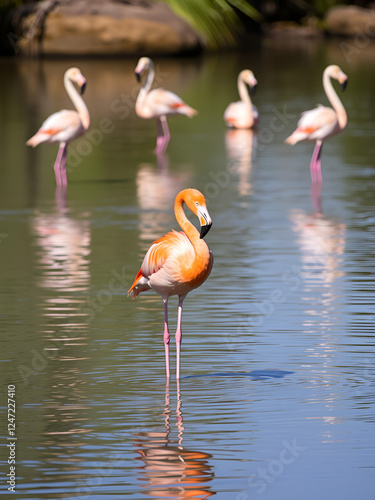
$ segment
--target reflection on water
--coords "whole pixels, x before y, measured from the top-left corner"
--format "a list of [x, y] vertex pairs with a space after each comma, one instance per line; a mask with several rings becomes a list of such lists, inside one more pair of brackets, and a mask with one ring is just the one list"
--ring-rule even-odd
[[[41, 271], [40, 286], [71, 293], [88, 291], [90, 276], [89, 266], [90, 244], [90, 230], [88, 220], [86, 220], [87, 214], [83, 214], [83, 218], [78, 220], [68, 216], [68, 211], [64, 205], [64, 200], [57, 194], [57, 207], [54, 213], [43, 213], [37, 210], [32, 219], [33, 230], [37, 237], [37, 243], [42, 250], [38, 253], [38, 260]], [[71, 295], [67, 297], [56, 297], [56, 303], [77, 303], [77, 298]], [[56, 309], [65, 314], [64, 310], [58, 305]], [[59, 188], [56, 193], [60, 193]]]
[[[305, 305], [305, 312], [302, 322], [305, 333], [314, 332], [318, 334], [313, 346], [306, 348], [307, 356], [311, 358], [319, 358], [325, 368], [332, 364], [337, 347], [335, 337], [332, 333], [334, 326], [340, 320], [341, 298], [342, 292], [338, 281], [344, 276], [343, 263], [343, 256], [345, 249], [346, 227], [344, 223], [336, 221], [332, 218], [328, 218], [321, 213], [320, 188], [316, 192], [312, 192], [313, 202], [319, 210], [313, 214], [309, 214], [301, 210], [293, 210], [290, 215], [290, 219], [293, 225], [293, 229], [298, 235], [297, 240], [300, 248], [301, 256], [302, 299]], [[329, 395], [325, 406], [331, 406], [332, 400], [336, 399], [336, 395]]]
[[345, 248], [345, 236], [346, 228], [345, 224], [326, 217], [320, 213], [309, 214], [302, 210], [296, 209], [290, 212], [290, 219], [293, 225], [292, 228], [298, 235], [297, 240], [301, 251], [302, 273], [306, 286], [320, 286], [327, 287], [345, 274], [342, 269], [343, 255]]
[[140, 164], [136, 175], [137, 197], [138, 203], [141, 209], [139, 227], [140, 239], [149, 242], [161, 237], [166, 231], [170, 230], [168, 222], [175, 224], [173, 214], [173, 210], [175, 198], [178, 192], [186, 188], [189, 184], [190, 176], [188, 172], [172, 173], [169, 166], [169, 157], [165, 154], [157, 155], [157, 166], [147, 163]]
[[[74, 449], [82, 444], [77, 435], [90, 431], [83, 426], [88, 419], [88, 408], [85, 402], [87, 398], [87, 385], [82, 374], [82, 361], [88, 358], [83, 354], [88, 342], [87, 334], [88, 330], [87, 313], [84, 308], [85, 298], [89, 290], [90, 282], [89, 258], [91, 251], [91, 235], [87, 214], [83, 213], [78, 217], [71, 217], [66, 202], [66, 189], [58, 187], [56, 191], [56, 207], [47, 213], [37, 210], [31, 218], [32, 230], [36, 236], [38, 268], [40, 273], [38, 284], [42, 289], [48, 289], [48, 293], [41, 294], [42, 324], [39, 331], [44, 343], [45, 368], [49, 380], [48, 391], [44, 396], [44, 433], [43, 446], [45, 455], [68, 463], [67, 469], [63, 466], [62, 471], [70, 470], [71, 465], [76, 462]], [[67, 441], [67, 435], [75, 435], [74, 440]]]
[[166, 383], [164, 422], [164, 429], [160, 431], [144, 431], [134, 435], [134, 445], [139, 455], [138, 460], [142, 461], [143, 465], [139, 466], [139, 478], [142, 483], [142, 493], [152, 498], [171, 498], [180, 499], [195, 498], [205, 499], [215, 494], [211, 489], [210, 483], [214, 476], [214, 471], [209, 462], [211, 455], [205, 452], [189, 450], [182, 445], [184, 426], [181, 405], [182, 407], [179, 381], [177, 381], [177, 400], [175, 414], [175, 426], [177, 430], [177, 437], [172, 437], [171, 423], [172, 413], [171, 408], [169, 382]]
[[252, 186], [250, 180], [250, 175], [252, 167], [252, 156], [256, 146], [256, 142], [257, 132], [251, 129], [230, 129], [226, 131], [225, 142], [228, 160], [230, 163], [230, 167], [231, 173], [237, 174], [238, 178], [238, 191], [240, 196], [246, 196], [250, 194], [252, 190]]

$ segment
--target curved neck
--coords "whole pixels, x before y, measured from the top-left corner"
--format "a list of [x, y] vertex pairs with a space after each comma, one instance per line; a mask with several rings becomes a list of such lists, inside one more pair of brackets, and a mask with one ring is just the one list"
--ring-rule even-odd
[[323, 86], [327, 97], [329, 101], [336, 113], [339, 124], [341, 128], [345, 128], [347, 121], [347, 115], [344, 107], [336, 92], [333, 87], [330, 77], [329, 72], [325, 71], [323, 74]]
[[200, 239], [198, 230], [195, 227], [187, 218], [183, 208], [184, 201], [184, 197], [179, 193], [176, 198], [174, 208], [176, 220], [191, 242], [194, 248], [198, 245], [201, 240]]
[[148, 72], [147, 77], [144, 82], [141, 89], [140, 90], [138, 95], [137, 102], [141, 101], [146, 95], [150, 90], [154, 79], [155, 73], [154, 65], [152, 61], [150, 60], [148, 67]]
[[237, 82], [238, 90], [240, 97], [242, 101], [243, 102], [251, 108], [252, 104], [250, 96], [245, 83], [242, 78], [239, 74]]
[[83, 126], [87, 130], [90, 124], [90, 117], [88, 109], [85, 103], [82, 98], [78, 93], [75, 87], [70, 79], [66, 75], [64, 78], [64, 84], [67, 92], [77, 111]]

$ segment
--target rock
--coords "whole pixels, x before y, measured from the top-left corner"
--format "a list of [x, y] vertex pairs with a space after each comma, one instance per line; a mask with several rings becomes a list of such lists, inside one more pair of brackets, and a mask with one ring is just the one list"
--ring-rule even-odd
[[22, 53], [28, 53], [31, 41], [34, 47], [37, 43], [39, 53], [45, 55], [99, 56], [108, 55], [172, 54], [198, 51], [200, 47], [200, 42], [197, 35], [188, 23], [175, 14], [165, 3], [139, 0], [67, 0], [58, 2], [54, 2], [55, 6], [46, 14], [42, 28], [35, 30], [35, 22], [37, 11], [23, 20], [23, 29], [30, 34], [19, 41], [19, 48]]
[[312, 23], [309, 25], [299, 25], [293, 22], [285, 22], [281, 21], [279, 22], [275, 22], [263, 26], [263, 31], [267, 36], [272, 37], [292, 37], [307, 38], [320, 36], [322, 33], [321, 29]]
[[325, 20], [327, 31], [331, 34], [345, 36], [355, 36], [361, 34], [367, 35], [369, 37], [375, 37], [375, 10], [371, 9], [367, 9], [355, 6], [339, 6], [329, 9], [326, 15]]

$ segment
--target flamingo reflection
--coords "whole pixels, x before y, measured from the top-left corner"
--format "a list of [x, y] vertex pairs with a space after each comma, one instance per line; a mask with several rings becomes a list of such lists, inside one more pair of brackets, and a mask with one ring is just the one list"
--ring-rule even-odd
[[[301, 251], [302, 271], [306, 279], [312, 279], [321, 283], [329, 284], [345, 274], [341, 268], [345, 246], [345, 236], [346, 228], [345, 224], [334, 220], [325, 216], [319, 211], [309, 214], [302, 210], [293, 210], [290, 215], [290, 219], [293, 225], [293, 229], [298, 235], [298, 241]], [[320, 203], [319, 196], [314, 203]], [[314, 197], [318, 194], [314, 192]]]
[[32, 227], [38, 249], [36, 253], [38, 261], [39, 280], [38, 285], [43, 290], [40, 294], [41, 322], [39, 333], [42, 341], [38, 357], [41, 367], [48, 375], [49, 383], [46, 387], [40, 414], [43, 451], [47, 463], [60, 460], [62, 474], [71, 474], [79, 462], [76, 450], [83, 444], [79, 436], [91, 431], [85, 425], [89, 418], [89, 408], [86, 402], [88, 385], [84, 374], [87, 355], [89, 316], [86, 302], [90, 286], [90, 257], [91, 234], [87, 214], [83, 213], [76, 217], [71, 215], [66, 202], [66, 187], [58, 186], [56, 190], [56, 206], [48, 211], [37, 211], [31, 219]]
[[173, 206], [176, 194], [183, 189], [189, 184], [190, 174], [186, 172], [176, 173], [171, 173], [169, 169], [169, 156], [160, 153], [157, 157], [157, 169], [152, 163], [146, 163], [140, 164], [136, 177], [137, 195], [138, 202], [141, 209], [139, 228], [140, 232], [140, 239], [148, 242], [153, 241], [169, 230], [174, 222], [174, 217], [169, 207]]
[[37, 212], [33, 218], [32, 225], [37, 238], [37, 243], [41, 249], [39, 253], [39, 264], [42, 270], [40, 285], [45, 288], [58, 289], [64, 292], [84, 292], [88, 291], [90, 277], [88, 256], [90, 255], [90, 233], [89, 222], [85, 217], [74, 219], [68, 216], [68, 211], [66, 205], [66, 189], [62, 186], [56, 188], [56, 210], [49, 213]]
[[298, 240], [301, 249], [302, 257], [302, 266], [306, 278], [311, 277], [311, 272], [314, 272], [314, 281], [318, 278], [325, 283], [331, 283], [337, 278], [343, 276], [344, 272], [340, 269], [345, 246], [345, 234], [346, 228], [345, 224], [334, 220], [323, 215], [322, 211], [321, 194], [321, 183], [312, 184], [311, 191], [311, 197], [314, 208], [314, 214], [309, 214], [302, 210], [292, 210], [290, 217], [293, 224], [293, 230], [299, 235]]
[[314, 332], [316, 336], [316, 342], [307, 349], [307, 357], [318, 357], [324, 365], [329, 365], [337, 348], [335, 340], [332, 336], [333, 325], [339, 321], [341, 300], [340, 279], [344, 275], [343, 264], [343, 257], [345, 248], [346, 228], [345, 224], [324, 215], [321, 210], [320, 185], [316, 185], [311, 194], [315, 209], [314, 214], [309, 214], [301, 210], [293, 210], [290, 215], [293, 230], [298, 234], [297, 241], [300, 247], [301, 255], [302, 298], [305, 309], [303, 327], [306, 333]]
[[134, 445], [139, 455], [137, 459], [144, 463], [139, 466], [140, 478], [142, 482], [142, 493], [152, 498], [167, 498], [182, 499], [193, 498], [205, 499], [216, 494], [211, 489], [210, 483], [215, 475], [209, 462], [211, 455], [205, 452], [189, 450], [182, 445], [184, 427], [181, 406], [181, 399], [179, 382], [177, 379], [177, 394], [176, 417], [177, 439], [172, 437], [170, 421], [171, 417], [171, 409], [169, 389], [169, 383], [167, 382], [166, 389], [164, 417], [164, 431], [146, 431], [137, 433], [134, 438]]
[[227, 129], [226, 134], [225, 141], [228, 161], [229, 159], [231, 173], [236, 173], [238, 176], [238, 191], [240, 196], [246, 196], [252, 192], [252, 185], [249, 178], [252, 167], [252, 157], [256, 144], [256, 132], [250, 129]]

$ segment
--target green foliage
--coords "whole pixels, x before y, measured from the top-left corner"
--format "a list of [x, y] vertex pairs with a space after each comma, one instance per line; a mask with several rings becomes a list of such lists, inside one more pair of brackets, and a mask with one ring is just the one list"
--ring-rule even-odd
[[163, 0], [178, 14], [189, 22], [201, 36], [205, 45], [212, 48], [217, 48], [225, 46], [233, 46], [237, 43], [240, 34], [243, 28], [242, 24], [237, 14], [236, 9], [244, 14], [253, 20], [260, 21], [261, 16], [257, 10], [246, 0]]

